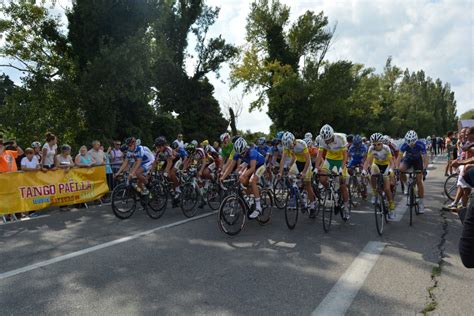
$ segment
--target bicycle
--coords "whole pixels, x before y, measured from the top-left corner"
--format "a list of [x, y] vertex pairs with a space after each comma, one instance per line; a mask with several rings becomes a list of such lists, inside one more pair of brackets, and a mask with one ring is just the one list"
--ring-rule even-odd
[[130, 181], [127, 173], [124, 176], [124, 181], [117, 185], [112, 192], [111, 205], [115, 216], [122, 220], [131, 217], [137, 209], [137, 202], [138, 200], [150, 218], [156, 219], [160, 218], [164, 213], [166, 204], [166, 199], [163, 203], [163, 193], [161, 186], [155, 182], [151, 181], [146, 186], [150, 193], [147, 195], [143, 195], [137, 191], [137, 179], [135, 178]]
[[[285, 219], [287, 226], [292, 231], [295, 227], [298, 219], [298, 215], [301, 210], [301, 214], [307, 213], [309, 216], [310, 212], [308, 206], [309, 202], [308, 197], [306, 190], [302, 189], [303, 181], [296, 176], [292, 175], [284, 178], [284, 180], [287, 184], [287, 191], [288, 189], [287, 199], [285, 207]], [[319, 207], [316, 213], [316, 217], [319, 213]]]
[[[278, 178], [276, 176], [273, 185], [273, 189], [272, 191], [275, 203], [275, 206], [279, 209], [283, 209], [286, 207], [286, 203], [288, 198], [288, 188], [286, 183], [285, 182], [284, 177]], [[285, 172], [286, 174], [286, 169]]]
[[412, 171], [410, 172], [401, 172], [401, 174], [408, 174], [407, 187], [408, 192], [407, 201], [407, 206], [409, 206], [410, 215], [409, 224], [411, 226], [412, 226], [413, 214], [413, 210], [417, 216], [418, 214], [419, 216], [419, 207], [418, 202], [416, 198], [416, 194], [415, 190], [416, 186], [416, 175], [424, 173], [421, 171]]
[[349, 180], [348, 191], [349, 189], [349, 194], [352, 206], [356, 206], [354, 202], [353, 201], [352, 197], [358, 197], [364, 199], [368, 198], [367, 197], [367, 193], [368, 181], [367, 177], [362, 174], [361, 169], [359, 166], [352, 168], [351, 169]]
[[[328, 176], [328, 185], [322, 202], [319, 206], [323, 209], [322, 216], [323, 228], [326, 233], [329, 232], [331, 225], [333, 212], [336, 216], [339, 212], [344, 223], [348, 219], [344, 217], [343, 206], [343, 199], [340, 190], [339, 174], [330, 173], [332, 174], [318, 174], [318, 176]], [[348, 206], [349, 206], [348, 213], [350, 214], [352, 207], [351, 203], [353, 202], [349, 201]]]
[[459, 175], [456, 173], [454, 173], [447, 177], [447, 178], [444, 183], [444, 192], [447, 197], [452, 201], [455, 199], [457, 190], [457, 184]]
[[[230, 186], [231, 193], [222, 200], [218, 213], [218, 226], [222, 232], [230, 236], [234, 236], [241, 232], [250, 214], [254, 210], [255, 202], [255, 198], [244, 194], [244, 189], [240, 183], [237, 176], [235, 176], [230, 179], [223, 181], [223, 185]], [[270, 221], [272, 212], [273, 203], [271, 194], [268, 189], [260, 189], [260, 197], [262, 209], [261, 215], [257, 217], [257, 222], [261, 225], [265, 225]]]
[[384, 224], [388, 223], [388, 212], [387, 199], [386, 195], [384, 191], [384, 174], [376, 174], [371, 176], [376, 178], [376, 190], [377, 194], [375, 197], [374, 209], [376, 226], [378, 234], [382, 236], [384, 229]]
[[180, 202], [179, 202], [181, 210], [186, 217], [190, 218], [196, 215], [198, 209], [196, 206], [198, 201], [202, 194], [198, 185], [196, 176], [197, 172], [195, 169], [191, 169], [187, 174], [181, 172], [177, 172], [179, 177], [181, 185]]

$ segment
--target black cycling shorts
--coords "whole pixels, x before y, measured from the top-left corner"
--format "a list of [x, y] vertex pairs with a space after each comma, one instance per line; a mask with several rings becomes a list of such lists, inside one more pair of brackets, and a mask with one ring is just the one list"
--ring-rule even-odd
[[418, 159], [408, 159], [404, 158], [403, 157], [402, 162], [406, 167], [406, 169], [411, 169], [412, 167], [414, 171], [422, 171], [423, 169], [423, 163], [422, 158]]

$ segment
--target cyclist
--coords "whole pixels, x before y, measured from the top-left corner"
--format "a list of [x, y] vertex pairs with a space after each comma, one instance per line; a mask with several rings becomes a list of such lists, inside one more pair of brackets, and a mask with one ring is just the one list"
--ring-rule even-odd
[[136, 144], [136, 137], [129, 137], [124, 141], [128, 148], [125, 158], [121, 166], [116, 175], [120, 175], [123, 171], [129, 167], [129, 163], [132, 161], [134, 162], [130, 169], [129, 175], [129, 179], [130, 179], [136, 176], [137, 178], [137, 186], [142, 195], [148, 195], [149, 192], [145, 186], [147, 183], [147, 173], [151, 170], [155, 160], [153, 153], [145, 147]]
[[176, 153], [172, 148], [168, 146], [168, 143], [165, 137], [161, 136], [155, 139], [156, 157], [154, 167], [153, 165], [154, 170], [159, 162], [163, 162], [162, 170], [164, 170], [164, 176], [172, 182], [172, 186], [175, 193], [174, 199], [177, 200], [181, 191], [179, 187], [179, 182], [176, 173], [175, 164], [179, 158]]
[[[387, 197], [389, 204], [389, 211], [388, 218], [391, 220], [395, 219], [395, 215], [394, 211], [395, 207], [390, 186], [389, 176], [394, 168], [394, 160], [390, 148], [386, 145], [382, 143], [384, 136], [378, 132], [371, 135], [370, 140], [372, 144], [368, 150], [367, 159], [364, 165], [364, 173], [367, 173], [369, 165], [371, 175], [383, 174], [384, 186], [384, 191]], [[372, 192], [372, 198], [371, 203], [375, 204], [377, 191], [376, 190], [376, 180], [373, 176], [371, 180]]]
[[352, 146], [353, 142], [354, 135], [350, 134], [349, 135], [348, 134], [346, 138], [347, 142], [347, 145], [348, 151], [351, 146]]
[[[342, 175], [340, 180], [341, 184], [340, 188], [344, 204], [344, 219], [350, 219], [349, 208], [349, 195], [346, 182], [347, 178], [347, 163], [348, 159], [347, 150], [347, 142], [345, 136], [339, 133], [334, 133], [333, 128], [327, 124], [320, 129], [320, 153], [317, 159], [317, 168], [320, 173], [323, 169], [326, 173], [336, 169], [338, 173]], [[328, 182], [327, 176], [321, 176], [319, 181], [327, 188]]]
[[[353, 175], [355, 167], [360, 167], [363, 171], [363, 166], [366, 158], [368, 149], [363, 143], [360, 135], [354, 135], [352, 145], [349, 147], [348, 152], [349, 161], [348, 166], [348, 171], [350, 175]], [[362, 193], [364, 200], [366, 197], [366, 189]]]
[[255, 209], [249, 216], [250, 219], [254, 219], [262, 214], [262, 210], [260, 198], [260, 193], [257, 184], [260, 178], [263, 174], [265, 170], [265, 158], [254, 148], [249, 147], [246, 141], [242, 136], [234, 142], [234, 147], [235, 154], [233, 157], [230, 167], [223, 174], [220, 179], [222, 181], [227, 178], [238, 162], [239, 161], [245, 166], [244, 170], [240, 173], [239, 182], [246, 186], [250, 184], [250, 188], [247, 189], [247, 193], [252, 192], [255, 197]]
[[[283, 149], [282, 160], [284, 160], [288, 157], [292, 158], [288, 166], [291, 174], [299, 174], [300, 179], [303, 179], [304, 187], [307, 192], [310, 203], [309, 207], [310, 213], [310, 218], [314, 218], [316, 210], [316, 201], [314, 192], [311, 185], [312, 175], [312, 169], [311, 158], [306, 142], [300, 139], [295, 139], [295, 136], [290, 132], [286, 132], [282, 138]], [[279, 176], [282, 177], [283, 175], [284, 166], [280, 164]]]
[[[424, 190], [423, 179], [428, 163], [425, 144], [421, 141], [419, 141], [416, 132], [411, 130], [406, 133], [404, 140], [406, 141], [400, 146], [400, 152], [404, 155], [399, 155], [396, 164], [400, 166], [400, 171], [404, 172], [411, 168], [415, 171], [423, 171], [423, 174], [416, 174], [416, 180], [418, 191], [419, 201], [418, 199], [419, 213], [424, 213], [424, 204], [423, 200], [424, 196]], [[400, 178], [403, 183], [406, 183], [406, 177], [403, 173]], [[405, 186], [405, 194], [408, 194], [407, 186]]]
[[233, 149], [233, 145], [231, 141], [231, 137], [230, 137], [229, 133], [226, 132], [220, 135], [221, 147], [221, 154], [223, 161], [224, 165], [226, 164], [229, 159], [230, 156]]
[[315, 165], [318, 153], [318, 149], [317, 146], [314, 145], [314, 143], [311, 138], [305, 138], [304, 141], [306, 143], [308, 150], [310, 154], [311, 160], [312, 165]]
[[209, 144], [207, 140], [206, 140], [202, 143], [203, 145], [204, 153], [208, 159], [208, 163], [206, 167], [209, 171], [209, 178], [213, 178], [213, 173], [216, 169], [219, 173], [222, 167], [222, 159], [220, 155], [214, 147]]
[[183, 165], [183, 169], [186, 170], [188, 165], [189, 165], [189, 158], [188, 160], [189, 155], [184, 146], [181, 146], [180, 142], [176, 139], [171, 145], [172, 150], [173, 148], [175, 158], [174, 161], [173, 167], [176, 171], [180, 169]]

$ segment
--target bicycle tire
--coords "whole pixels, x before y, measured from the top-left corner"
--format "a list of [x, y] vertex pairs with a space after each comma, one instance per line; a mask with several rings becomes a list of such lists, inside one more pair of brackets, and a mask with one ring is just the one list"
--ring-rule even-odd
[[[289, 193], [287, 195], [287, 200], [285, 204], [285, 219], [287, 226], [290, 230], [293, 230], [297, 224], [299, 212], [299, 201], [296, 190], [293, 188], [288, 189]], [[289, 204], [292, 199], [294, 203], [294, 207], [289, 208]]]
[[409, 185], [408, 187], [409, 193], [409, 210], [410, 212], [409, 225], [412, 226], [413, 218], [413, 211], [415, 203], [414, 198], [415, 200], [414, 193], [414, 187], [413, 185]]
[[332, 205], [327, 205], [328, 200], [328, 196], [332, 198], [332, 194], [330, 192], [326, 192], [323, 202], [322, 206], [323, 210], [322, 216], [323, 228], [326, 233], [328, 233], [330, 229], [332, 220], [332, 215], [334, 212], [335, 204], [333, 200], [329, 201], [331, 202], [330, 204]]
[[[241, 232], [245, 224], [247, 217], [247, 208], [245, 203], [240, 197], [235, 194], [225, 196], [220, 206], [217, 214], [218, 220], [218, 226], [221, 231], [226, 234], [230, 236], [234, 236]], [[234, 230], [230, 230], [230, 228], [237, 228]]]
[[153, 219], [158, 219], [162, 217], [166, 210], [168, 199], [168, 197], [162, 184], [158, 183], [154, 183], [150, 188], [150, 194], [148, 204], [146, 211], [149, 217]]
[[182, 192], [180, 196], [180, 207], [185, 217], [190, 218], [195, 216], [198, 211], [197, 205], [200, 195], [197, 187], [196, 187], [191, 183], [186, 183], [183, 187]]
[[206, 199], [207, 203], [212, 210], [218, 210], [222, 200], [222, 191], [219, 186], [216, 182], [212, 182], [206, 194]]
[[272, 211], [273, 206], [272, 195], [270, 191], [266, 189], [265, 189], [260, 192], [260, 197], [262, 209], [262, 214], [259, 216], [257, 218], [258, 223], [263, 226], [269, 223], [271, 219]]
[[283, 179], [277, 179], [274, 184], [273, 193], [276, 207], [280, 209], [284, 209], [286, 205], [287, 197], [288, 190], [286, 184], [285, 184]]
[[[128, 218], [132, 216], [136, 210], [136, 204], [135, 193], [132, 191], [133, 189], [125, 183], [121, 183], [115, 187], [112, 193], [111, 204], [114, 215], [118, 218], [123, 220]], [[131, 204], [128, 208], [124, 206], [129, 204], [126, 202], [131, 202]], [[120, 205], [121, 202], [125, 202], [125, 204]]]
[[444, 192], [447, 197], [452, 201], [454, 201], [456, 195], [457, 185], [458, 174], [452, 174], [445, 180], [444, 185]]
[[376, 202], [374, 205], [375, 218], [376, 224], [376, 228], [379, 235], [380, 236], [382, 236], [384, 230], [385, 214], [384, 215], [383, 199], [381, 202], [381, 197], [377, 195]]

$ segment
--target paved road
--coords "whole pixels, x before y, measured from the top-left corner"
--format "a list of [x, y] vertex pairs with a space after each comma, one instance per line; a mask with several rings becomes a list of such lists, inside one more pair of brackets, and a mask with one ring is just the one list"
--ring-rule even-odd
[[[343, 224], [339, 217], [329, 234], [323, 232], [321, 218], [314, 220], [302, 218], [292, 232], [286, 228], [283, 212], [275, 208], [271, 224], [263, 227], [254, 222], [249, 222], [241, 234], [233, 238], [223, 235], [217, 227], [215, 214], [208, 210], [203, 211], [200, 218], [186, 220], [178, 209], [169, 209], [162, 219], [153, 222], [141, 211], [125, 222], [115, 219], [109, 206], [66, 212], [54, 212], [49, 216], [19, 223], [0, 225], [0, 306], [2, 315], [47, 314], [185, 314], [308, 315], [313, 313], [330, 315], [393, 314], [413, 315], [434, 306], [434, 314], [464, 315], [472, 313], [471, 292], [474, 281], [473, 273], [463, 268], [458, 257], [457, 248], [461, 226], [456, 216], [440, 211], [445, 201], [442, 194], [444, 160], [436, 160], [427, 180], [426, 214], [415, 217], [413, 227], [408, 226], [408, 212], [397, 222], [390, 223], [382, 238], [377, 235], [371, 206], [365, 202], [360, 204], [349, 223]], [[403, 210], [403, 197], [398, 195], [397, 211]], [[441, 268], [441, 274], [432, 277], [433, 268]]]

